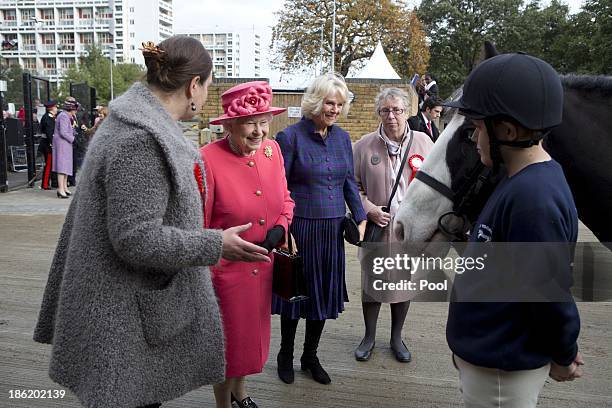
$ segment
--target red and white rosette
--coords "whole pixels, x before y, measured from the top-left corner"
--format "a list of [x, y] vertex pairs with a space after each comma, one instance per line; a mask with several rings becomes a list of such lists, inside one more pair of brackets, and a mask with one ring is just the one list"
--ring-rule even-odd
[[408, 160], [408, 164], [410, 167], [411, 171], [410, 182], [414, 178], [417, 171], [419, 170], [423, 163], [424, 159], [424, 157], [418, 154], [413, 154], [415, 155], [410, 156]]

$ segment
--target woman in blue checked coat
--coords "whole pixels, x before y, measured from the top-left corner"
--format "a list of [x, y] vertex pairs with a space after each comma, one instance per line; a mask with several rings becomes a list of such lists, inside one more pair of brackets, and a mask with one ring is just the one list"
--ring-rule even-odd
[[280, 132], [276, 137], [284, 158], [288, 187], [295, 202], [294, 216], [291, 230], [304, 261], [304, 269], [311, 297], [307, 300], [293, 304], [273, 296], [272, 313], [281, 315], [281, 347], [277, 358], [279, 379], [289, 384], [294, 382], [293, 359], [294, 340], [299, 318], [306, 318], [306, 327], [304, 349], [301, 358], [301, 369], [310, 371], [314, 380], [323, 384], [331, 383], [330, 377], [322, 367], [317, 356], [317, 349], [326, 319], [336, 319], [344, 309], [344, 302], [348, 300], [345, 281], [345, 258], [342, 226], [347, 204], [359, 225], [360, 239], [364, 236], [366, 215], [362, 206], [354, 175], [352, 148], [348, 133], [335, 124], [341, 113], [345, 114], [348, 110], [348, 89], [342, 77], [332, 74], [325, 74], [315, 79], [305, 92], [302, 102], [303, 119]]

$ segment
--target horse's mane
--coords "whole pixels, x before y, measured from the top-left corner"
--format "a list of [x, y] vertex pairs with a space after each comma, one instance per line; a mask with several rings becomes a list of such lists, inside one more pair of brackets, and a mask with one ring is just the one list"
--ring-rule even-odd
[[612, 90], [612, 76], [594, 75], [581, 75], [569, 74], [569, 75], [560, 75], [564, 87], [577, 90], [611, 92]]

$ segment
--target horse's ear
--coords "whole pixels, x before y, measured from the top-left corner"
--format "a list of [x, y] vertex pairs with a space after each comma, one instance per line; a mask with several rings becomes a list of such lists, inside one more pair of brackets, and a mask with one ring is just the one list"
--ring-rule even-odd
[[494, 45], [494, 44], [487, 40], [486, 40], [484, 44], [484, 58], [482, 59], [488, 59], [493, 57], [499, 54]]

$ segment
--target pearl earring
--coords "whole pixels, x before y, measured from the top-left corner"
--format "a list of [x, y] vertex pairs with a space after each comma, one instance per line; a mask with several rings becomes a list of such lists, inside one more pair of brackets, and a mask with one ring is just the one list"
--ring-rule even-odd
[[191, 105], [191, 110], [195, 112], [197, 110], [196, 106], [194, 102], [191, 102], [190, 107]]

